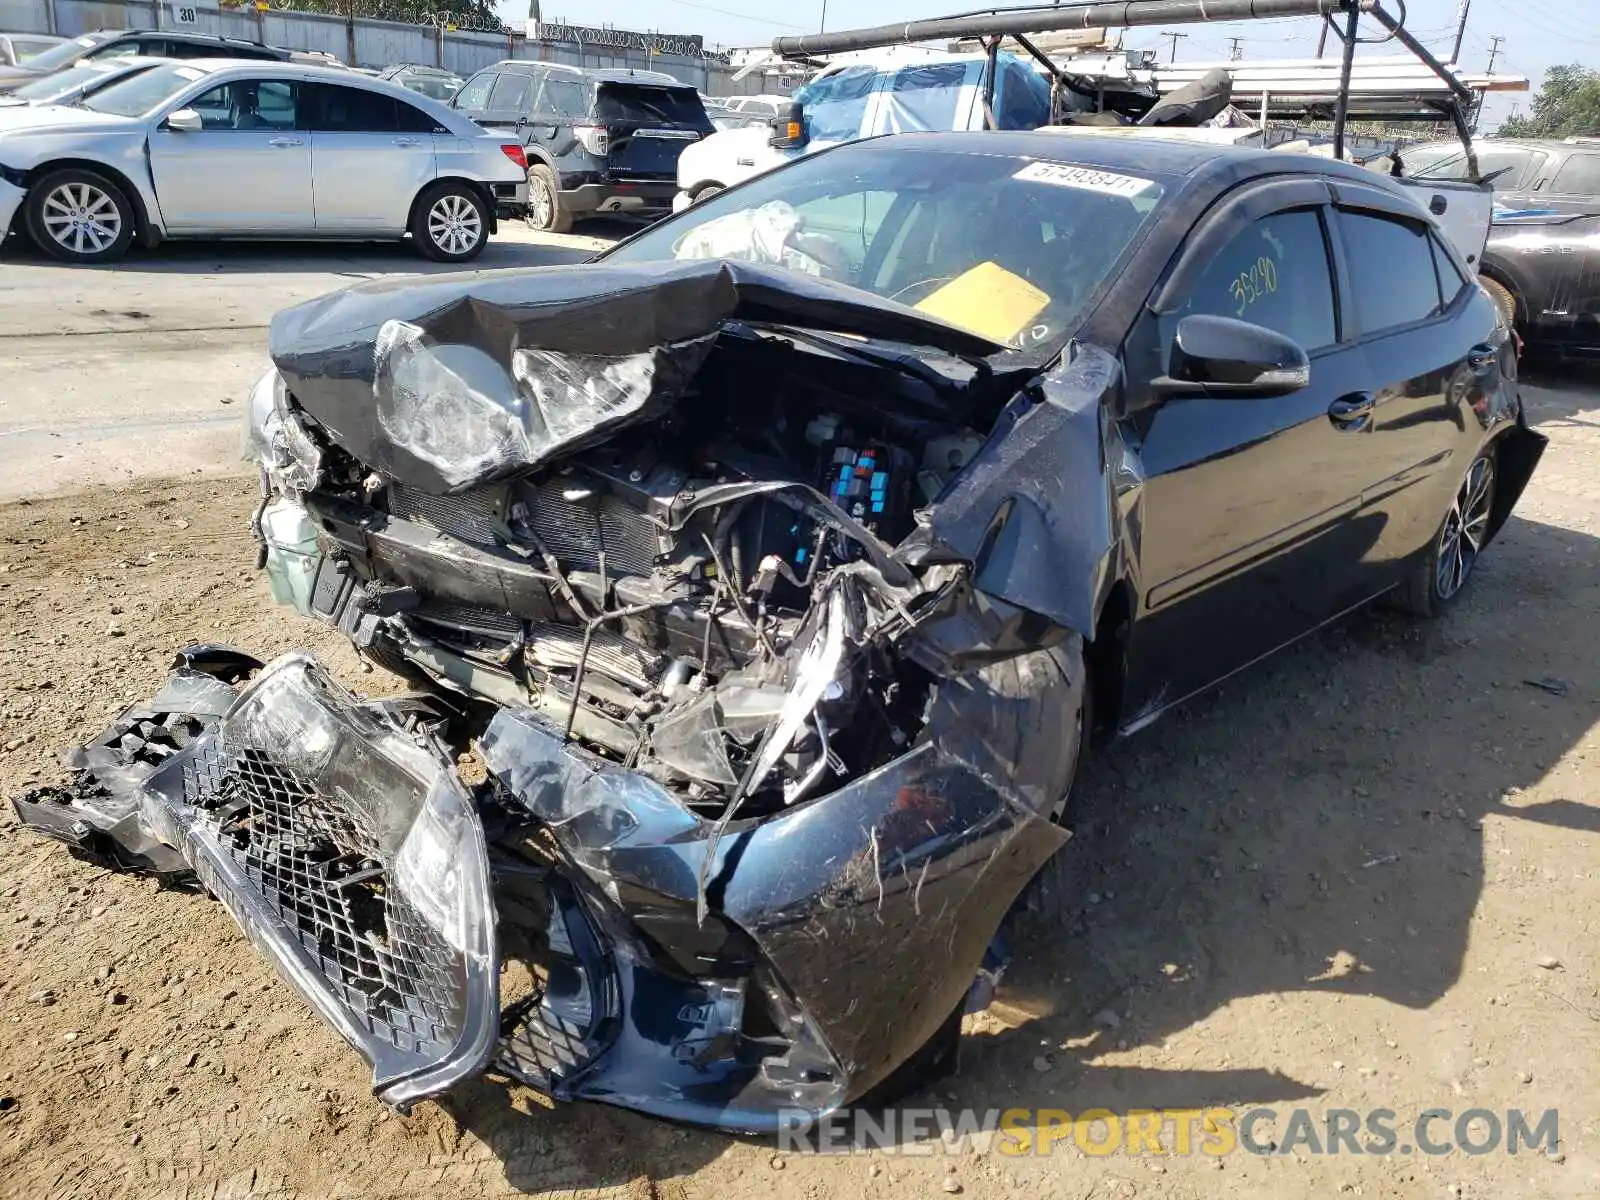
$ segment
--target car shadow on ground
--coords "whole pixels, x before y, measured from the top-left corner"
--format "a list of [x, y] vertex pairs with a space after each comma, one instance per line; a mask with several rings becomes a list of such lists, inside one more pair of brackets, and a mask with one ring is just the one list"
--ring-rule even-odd
[[1524, 360], [1520, 374], [1520, 388], [1530, 423], [1593, 428], [1600, 428], [1600, 420], [1591, 414], [1600, 406], [1600, 362], [1539, 360]]
[[176, 274], [300, 273], [323, 272], [364, 277], [371, 274], [404, 273], [434, 274], [455, 271], [565, 265], [585, 261], [599, 251], [593, 245], [552, 239], [536, 242], [505, 235], [493, 237], [478, 258], [468, 263], [432, 262], [417, 252], [409, 242], [269, 241], [175, 241], [150, 249], [135, 248], [123, 262], [95, 267], [58, 263], [23, 238], [7, 240], [0, 261], [39, 266], [59, 265], [63, 270]]
[[[1048, 868], [1037, 898], [1014, 919], [1011, 967], [987, 1030], [963, 1039], [961, 1070], [900, 1103], [988, 1111], [1014, 1107], [1128, 1110], [1285, 1102], [1320, 1095], [1321, 1085], [1280, 1070], [1282, 1047], [1262, 1043], [1252, 1060], [1203, 1071], [1184, 1066], [1191, 1044], [1169, 1054], [1165, 1045], [1243, 998], [1310, 992], [1382, 999], [1415, 1010], [1434, 1004], [1457, 982], [1484, 879], [1484, 822], [1533, 821], [1600, 834], [1600, 811], [1576, 797], [1525, 803], [1521, 798], [1600, 720], [1600, 647], [1591, 632], [1600, 600], [1600, 541], [1578, 532], [1512, 517], [1458, 607], [1438, 622], [1422, 622], [1377, 608], [1358, 613], [1169, 714], [1152, 728], [1092, 755], [1075, 801], [1074, 839]], [[483, 1079], [441, 1103], [492, 1149], [515, 1187], [552, 1187], [548, 1146], [562, 1144], [583, 1187], [686, 1174], [722, 1152], [730, 1139], [594, 1105], [530, 1109], [511, 1089]], [[1154, 1049], [1174, 1065], [1128, 1067], [1095, 1062], [1111, 1049]]]
[[983, 1063], [961, 1087], [966, 1104], [1017, 1103], [1017, 1084], [1045, 1041], [1059, 1063], [1024, 1101], [1081, 1111], [1287, 1100], [1316, 1093], [1314, 1086], [1270, 1071], [1274, 1047], [1263, 1045], [1259, 1062], [1218, 1073], [1092, 1065], [1112, 1047], [1156, 1047], [1242, 998], [1306, 991], [1372, 997], [1417, 1010], [1435, 1003], [1457, 982], [1484, 878], [1484, 822], [1534, 821], [1588, 834], [1600, 832], [1600, 810], [1573, 797], [1524, 804], [1519, 795], [1546, 775], [1600, 718], [1600, 646], [1592, 636], [1593, 613], [1600, 602], [1600, 539], [1513, 516], [1457, 609], [1432, 624], [1376, 609], [1354, 615], [1091, 759], [1079, 797], [1075, 839], [1049, 868], [1042, 900], [1022, 916], [1006, 1001], [1038, 1018], [982, 1050]]

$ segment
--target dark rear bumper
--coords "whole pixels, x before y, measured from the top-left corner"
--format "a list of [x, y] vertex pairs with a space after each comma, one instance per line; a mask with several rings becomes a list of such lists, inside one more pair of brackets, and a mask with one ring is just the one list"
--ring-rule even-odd
[[560, 193], [560, 203], [570, 214], [579, 215], [607, 212], [670, 210], [676, 190], [675, 182], [669, 180], [660, 182], [628, 182], [618, 181], [586, 183]]

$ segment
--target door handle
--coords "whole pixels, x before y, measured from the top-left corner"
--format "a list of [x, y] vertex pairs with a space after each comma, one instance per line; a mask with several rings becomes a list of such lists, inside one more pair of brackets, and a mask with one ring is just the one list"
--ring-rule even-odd
[[398, 147], [416, 147], [422, 144], [419, 139], [410, 137], [399, 137], [394, 139], [392, 144]]
[[1486, 343], [1481, 343], [1472, 347], [1466, 357], [1466, 362], [1471, 369], [1477, 372], [1485, 372], [1497, 366], [1499, 361], [1499, 356], [1497, 350]]
[[1349, 393], [1333, 401], [1329, 406], [1328, 415], [1338, 429], [1350, 431], [1361, 431], [1369, 428], [1376, 401], [1374, 396], [1367, 392]]
[[299, 146], [303, 144], [302, 140], [298, 138], [284, 137], [275, 137], [268, 140], [268, 144], [273, 147], [283, 148]]

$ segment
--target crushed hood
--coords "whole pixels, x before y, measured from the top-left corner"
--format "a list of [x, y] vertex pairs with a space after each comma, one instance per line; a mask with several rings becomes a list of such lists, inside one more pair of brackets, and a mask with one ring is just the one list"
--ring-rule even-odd
[[955, 354], [990, 355], [1003, 347], [936, 319], [852, 287], [767, 266], [724, 259], [680, 262], [595, 264], [366, 283], [283, 311], [271, 322], [270, 354], [298, 404], [356, 459], [399, 481], [436, 494], [460, 492], [513, 475], [601, 441], [623, 426], [650, 419], [669, 409], [697, 373], [722, 325], [729, 320], [776, 323], [924, 345]]

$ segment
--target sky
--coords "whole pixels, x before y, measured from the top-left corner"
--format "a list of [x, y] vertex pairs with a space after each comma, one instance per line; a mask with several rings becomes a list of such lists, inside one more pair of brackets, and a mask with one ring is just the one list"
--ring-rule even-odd
[[[978, 7], [969, 0], [794, 0], [781, 6], [758, 0], [542, 0], [545, 20], [672, 33], [700, 33], [710, 46], [761, 46], [784, 34], [857, 27], [940, 16]], [[1572, 62], [1600, 66], [1600, 0], [1470, 0], [1461, 61], [1470, 70], [1487, 67], [1493, 36], [1505, 38], [1495, 69], [1529, 76], [1535, 90], [1549, 66]], [[1320, 23], [1315, 17], [1278, 20], [1175, 26], [1171, 30], [1188, 35], [1176, 44], [1179, 62], [1228, 58], [1230, 37], [1239, 36], [1243, 55], [1252, 58], [1314, 56]], [[1449, 56], [1461, 0], [1408, 0], [1406, 26], [1442, 58]], [[1481, 125], [1491, 130], [1518, 105], [1526, 113], [1531, 93], [1491, 96]], [[1123, 43], [1130, 48], [1158, 47], [1165, 61], [1172, 45], [1156, 27], [1127, 30]], [[527, 16], [526, 4], [505, 0], [498, 7], [503, 20], [520, 29]], [[1395, 53], [1396, 46], [1362, 48], [1364, 53]], [[1402, 0], [1384, 0], [1386, 9], [1398, 16]]]

